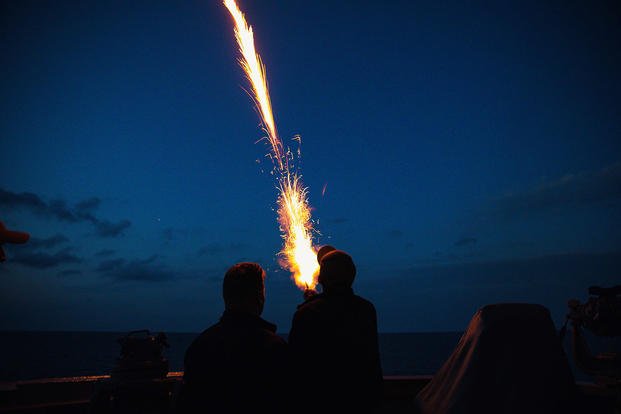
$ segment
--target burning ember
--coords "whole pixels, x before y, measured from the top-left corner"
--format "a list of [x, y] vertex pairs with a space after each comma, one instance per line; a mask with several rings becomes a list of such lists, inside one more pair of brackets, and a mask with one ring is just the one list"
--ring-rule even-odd
[[278, 136], [274, 120], [264, 66], [259, 55], [255, 50], [252, 26], [248, 25], [243, 14], [234, 0], [225, 0], [224, 4], [231, 14], [235, 22], [234, 31], [241, 55], [239, 62], [245, 73], [251, 85], [253, 93], [252, 97], [260, 114], [264, 130], [271, 147], [270, 155], [273, 161], [278, 183], [278, 221], [284, 242], [283, 249], [279, 252], [281, 266], [289, 270], [297, 286], [301, 289], [315, 288], [317, 281], [317, 276], [319, 268], [316, 258], [316, 250], [312, 244], [312, 225], [310, 208], [307, 198], [307, 189], [302, 185], [301, 177], [296, 171], [292, 171], [291, 163], [294, 159], [289, 150], [285, 150], [281, 141]]

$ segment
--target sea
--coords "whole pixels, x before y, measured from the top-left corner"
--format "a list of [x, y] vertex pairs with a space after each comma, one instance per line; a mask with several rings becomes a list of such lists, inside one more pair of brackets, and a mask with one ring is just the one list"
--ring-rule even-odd
[[[99, 375], [108, 374], [116, 364], [120, 349], [118, 339], [126, 334], [122, 332], [35, 332], [11, 331], [0, 333], [0, 382], [60, 377]], [[436, 332], [434, 333], [380, 333], [379, 338], [382, 367], [384, 375], [396, 376], [419, 375], [431, 375], [439, 369], [458, 343], [463, 332]], [[165, 350], [165, 356], [169, 361], [171, 371], [182, 371], [184, 352], [198, 333], [167, 333], [169, 348]], [[600, 338], [593, 337], [588, 339], [595, 342], [595, 349], [612, 350], [619, 350], [620, 340], [609, 343]], [[575, 368], [572, 363], [576, 380], [588, 382], [592, 379]], [[566, 354], [571, 357], [569, 338], [565, 338]]]

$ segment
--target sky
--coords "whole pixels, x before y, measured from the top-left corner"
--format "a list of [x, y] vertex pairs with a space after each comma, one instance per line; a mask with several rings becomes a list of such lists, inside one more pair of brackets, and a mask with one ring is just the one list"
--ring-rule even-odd
[[[376, 305], [380, 332], [459, 331], [484, 304], [503, 302], [541, 303], [550, 309], [555, 323], [562, 324], [568, 298], [586, 299], [588, 286], [621, 283], [621, 12], [618, 4], [603, 2], [319, 1], [240, 0], [266, 67], [278, 131], [284, 143], [297, 151], [296, 133], [302, 136], [300, 168], [313, 211], [316, 245], [331, 244], [352, 254], [358, 270], [353, 290]], [[0, 265], [0, 330], [79, 330], [199, 332], [218, 320], [222, 311], [221, 284], [226, 268], [239, 261], [256, 261], [266, 269], [267, 302], [263, 316], [285, 333], [302, 295], [276, 260], [282, 243], [276, 220], [276, 185], [260, 125], [240, 69], [230, 16], [219, 1], [7, 1], [0, 3], [0, 222], [32, 234], [24, 246], [4, 246], [9, 260]]]

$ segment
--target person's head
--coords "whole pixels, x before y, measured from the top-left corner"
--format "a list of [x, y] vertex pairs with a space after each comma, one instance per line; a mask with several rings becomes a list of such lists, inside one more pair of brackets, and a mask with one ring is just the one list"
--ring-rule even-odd
[[330, 245], [323, 245], [317, 252], [317, 261], [320, 265], [323, 257], [324, 256], [328, 253], [332, 251], [336, 250], [336, 248]]
[[246, 312], [258, 315], [262, 313], [265, 300], [265, 290], [264, 283], [265, 273], [259, 264], [255, 263], [244, 262], [236, 264], [229, 268], [224, 277], [223, 284], [223, 297], [226, 309]]
[[323, 255], [320, 261], [320, 272], [318, 278], [319, 282], [325, 291], [336, 289], [348, 288], [352, 286], [356, 273], [356, 268], [352, 259], [348, 254], [340, 250], [331, 250]]

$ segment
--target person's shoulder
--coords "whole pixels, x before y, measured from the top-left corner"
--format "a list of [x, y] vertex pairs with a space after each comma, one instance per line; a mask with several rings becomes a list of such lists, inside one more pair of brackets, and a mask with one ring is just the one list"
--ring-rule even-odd
[[355, 302], [358, 306], [367, 310], [375, 313], [375, 307], [372, 302], [360, 296], [356, 295], [353, 296]]
[[303, 302], [297, 306], [296, 314], [304, 314], [310, 312], [312, 312], [317, 309], [321, 307], [325, 300], [325, 294], [321, 293], [310, 297]]
[[199, 342], [207, 340], [211, 337], [220, 333], [222, 329], [222, 325], [221, 322], [217, 322], [206, 329], [195, 338], [195, 342]]
[[265, 336], [266, 340], [271, 346], [276, 347], [282, 347], [287, 345], [287, 344], [284, 338], [283, 338], [279, 335], [273, 332], [267, 331]]
[[276, 326], [266, 321], [265, 321], [264, 325], [258, 329], [258, 335], [260, 335], [260, 339], [263, 344], [273, 348], [278, 348], [286, 346], [286, 341], [279, 335], [275, 332]]
[[211, 341], [212, 338], [219, 335], [219, 333], [221, 330], [221, 325], [219, 322], [202, 331], [203, 332], [196, 336], [188, 348], [185, 354], [190, 354], [198, 349], [202, 348]]

